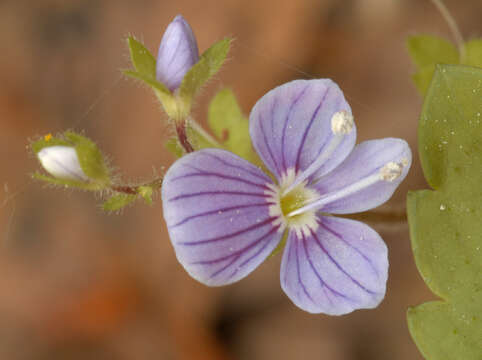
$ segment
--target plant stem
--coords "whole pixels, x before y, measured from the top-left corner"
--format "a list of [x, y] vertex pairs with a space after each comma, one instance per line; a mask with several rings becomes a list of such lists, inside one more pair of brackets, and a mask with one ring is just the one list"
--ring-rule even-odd
[[431, 0], [432, 2], [437, 8], [447, 23], [451, 31], [456, 43], [459, 50], [461, 63], [463, 63], [465, 59], [466, 54], [465, 53], [464, 40], [459, 28], [455, 20], [450, 12], [443, 2], [442, 0]]
[[405, 211], [389, 211], [385, 212], [377, 211], [368, 211], [363, 213], [357, 214], [353, 214], [342, 216], [344, 217], [365, 222], [380, 223], [391, 223], [389, 224], [398, 223], [403, 223], [407, 222], [407, 217]]
[[109, 188], [113, 191], [130, 195], [134, 195], [139, 194], [139, 191], [140, 187], [144, 186], [148, 186], [152, 188], [154, 190], [156, 190], [160, 188], [162, 184], [163, 178], [157, 178], [152, 181], [144, 184], [132, 186], [126, 185], [113, 185]]
[[193, 146], [190, 143], [187, 136], [186, 125], [186, 121], [185, 119], [180, 121], [176, 121], [176, 131], [179, 142], [186, 152], [187, 153], [193, 152], [194, 150]]

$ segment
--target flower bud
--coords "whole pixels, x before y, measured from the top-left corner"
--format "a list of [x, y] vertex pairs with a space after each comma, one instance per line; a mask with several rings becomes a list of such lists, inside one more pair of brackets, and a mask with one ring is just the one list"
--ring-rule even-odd
[[196, 40], [190, 26], [181, 15], [177, 15], [167, 28], [162, 38], [158, 53], [156, 68], [156, 76], [157, 80], [165, 85], [172, 91], [176, 90], [180, 85], [185, 75], [193, 65], [197, 63], [199, 59], [198, 49]]
[[89, 179], [81, 168], [76, 149], [74, 147], [66, 146], [62, 146], [54, 146], [46, 147], [40, 150], [37, 155], [41, 164], [46, 171], [56, 178], [67, 180], [84, 181], [88, 181]]

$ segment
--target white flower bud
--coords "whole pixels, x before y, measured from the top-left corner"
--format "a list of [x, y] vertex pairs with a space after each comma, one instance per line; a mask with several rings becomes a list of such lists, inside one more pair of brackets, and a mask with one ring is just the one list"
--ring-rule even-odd
[[332, 116], [331, 121], [331, 129], [335, 135], [345, 135], [351, 132], [354, 126], [354, 118], [348, 111], [342, 110], [337, 112]]
[[57, 178], [66, 180], [87, 181], [90, 179], [85, 174], [81, 168], [76, 150], [72, 147], [68, 146], [53, 146], [49, 147], [46, 147], [39, 151], [37, 155], [41, 164], [48, 173]]

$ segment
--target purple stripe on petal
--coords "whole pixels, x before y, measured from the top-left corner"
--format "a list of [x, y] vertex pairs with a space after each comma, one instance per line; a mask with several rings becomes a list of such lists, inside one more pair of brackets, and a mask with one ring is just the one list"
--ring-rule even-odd
[[407, 174], [411, 163], [411, 152], [407, 143], [403, 139], [388, 138], [383, 139], [366, 141], [357, 145], [347, 159], [335, 169], [312, 186], [325, 196], [341, 191], [345, 188], [372, 175], [377, 175], [383, 166], [390, 162], [400, 163], [405, 162], [401, 175], [393, 181], [387, 181], [381, 180], [376, 182], [353, 193], [349, 193], [345, 196], [324, 205], [322, 211], [328, 213], [343, 214], [360, 212], [368, 210], [378, 206], [387, 201]]
[[307, 135], [313, 124], [314, 120], [318, 113], [325, 98], [328, 93], [329, 89], [327, 89], [323, 98], [319, 105], [316, 108], [303, 134], [300, 145], [298, 149], [297, 154], [295, 165], [295, 172], [298, 172], [300, 168], [300, 164], [301, 154], [306, 141]]
[[227, 196], [226, 195], [230, 197], [234, 195], [239, 195], [243, 197], [251, 196], [252, 197], [256, 197], [267, 198], [268, 196], [262, 193], [252, 193], [236, 191], [202, 191], [200, 192], [182, 194], [169, 199], [167, 199], [167, 201], [172, 202], [178, 200], [190, 198], [195, 197], [208, 196], [223, 195]]
[[333, 306], [333, 302], [330, 297], [326, 292], [327, 290], [331, 293], [335, 295], [344, 299], [349, 300], [346, 295], [343, 294], [337, 291], [328, 285], [327, 284], [318, 271], [315, 267], [310, 255], [307, 249], [307, 247], [306, 242], [307, 244], [306, 238], [304, 234], [302, 234], [302, 239], [303, 247], [305, 254], [306, 258], [308, 261], [313, 272], [320, 282], [320, 284], [323, 288], [324, 294], [325, 292], [326, 297]]
[[215, 177], [221, 179], [228, 180], [232, 180], [246, 184], [251, 185], [258, 188], [260, 188], [264, 191], [269, 189], [263, 184], [261, 184], [247, 180], [242, 177], [242, 174], [238, 174], [238, 176], [227, 175], [216, 172], [212, 172], [204, 171], [195, 167], [191, 166], [186, 166], [186, 167], [196, 171], [191, 173], [183, 174], [173, 178], [169, 181], [175, 181], [192, 177]]
[[[283, 126], [281, 142], [281, 148], [283, 149], [285, 148], [286, 132], [286, 131], [291, 114], [293, 109], [301, 98], [306, 92], [306, 91], [309, 87], [310, 86], [306, 86], [298, 95], [295, 99], [290, 106], [289, 110], [285, 119]], [[286, 152], [282, 151], [282, 158], [283, 168], [287, 168], [286, 162], [285, 153]]]
[[203, 212], [188, 216], [177, 223], [172, 225], [171, 228], [177, 227], [182, 225], [191, 220], [201, 217], [203, 217], [211, 215], [218, 215], [221, 213], [232, 212], [236, 212], [236, 210], [238, 210], [248, 208], [261, 207], [266, 206], [266, 202], [261, 202], [263, 203], [249, 204], [239, 205], [221, 208], [216, 209], [209, 211]]
[[332, 315], [338, 315], [345, 314], [357, 309], [376, 307], [384, 296], [388, 271], [387, 248], [377, 233], [365, 224], [351, 220], [328, 217], [321, 217], [319, 226], [316, 232], [309, 236], [301, 234], [299, 239], [294, 232], [289, 233], [281, 268], [281, 286], [291, 300], [302, 309], [314, 313], [324, 313]]
[[368, 289], [364, 286], [356, 279], [352, 276], [343, 268], [338, 261], [334, 259], [330, 252], [325, 248], [315, 232], [314, 233], [313, 231], [312, 236], [315, 240], [316, 243], [329, 259], [338, 269], [340, 271], [348, 277], [350, 281], [351, 281], [364, 291], [372, 295], [377, 294], [373, 291]]
[[[205, 284], [214, 286], [228, 284], [243, 278], [252, 271], [272, 252], [279, 242], [282, 235], [273, 224], [274, 217], [270, 216], [268, 198], [264, 191], [266, 184], [272, 182], [258, 168], [229, 152], [217, 149], [205, 149], [187, 155], [176, 161], [166, 174], [162, 190], [164, 217], [168, 226], [169, 235], [178, 259], [191, 276]], [[193, 169], [200, 172], [192, 177]]]
[[222, 235], [223, 236], [218, 236], [211, 238], [193, 241], [178, 242], [177, 244], [180, 245], [192, 246], [209, 244], [215, 242], [228, 240], [234, 237], [241, 235], [245, 235], [248, 233], [261, 227], [266, 227], [266, 225], [271, 228], [271, 224], [275, 218], [273, 217], [269, 217], [258, 223], [254, 223], [254, 224], [242, 229]]
[[[317, 80], [297, 80], [280, 86], [270, 91], [257, 102], [250, 115], [250, 132], [254, 148], [267, 167], [278, 179], [286, 173], [287, 169], [298, 169], [302, 171], [306, 169], [313, 163], [324, 148], [330, 144], [334, 137], [331, 128], [331, 118], [334, 113], [343, 110], [351, 113], [350, 107], [345, 100], [341, 91], [335, 83], [328, 79], [319, 79]], [[353, 148], [356, 137], [356, 128], [351, 133], [343, 137], [331, 155], [320, 167], [314, 176], [318, 177], [327, 173], [343, 161]]]
[[215, 155], [209, 152], [202, 152], [202, 156], [208, 157], [216, 160], [221, 164], [237, 170], [250, 175], [257, 178], [265, 183], [270, 183], [271, 179], [266, 175], [262, 172], [260, 172], [260, 169], [251, 164], [246, 167], [241, 167], [241, 165], [238, 161], [238, 164], [231, 163], [222, 158]]

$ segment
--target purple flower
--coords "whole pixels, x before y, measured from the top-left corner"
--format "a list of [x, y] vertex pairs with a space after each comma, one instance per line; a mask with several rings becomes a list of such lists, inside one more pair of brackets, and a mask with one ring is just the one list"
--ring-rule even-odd
[[255, 149], [272, 176], [267, 175], [257, 167], [229, 152], [217, 149], [206, 149], [189, 154], [178, 160], [167, 172], [162, 189], [164, 215], [177, 258], [191, 276], [206, 285], [215, 286], [230, 284], [247, 276], [272, 253], [286, 233], [286, 243], [282, 260], [280, 277], [283, 290], [296, 305], [309, 312], [336, 315], [348, 313], [356, 309], [376, 307], [384, 297], [388, 270], [387, 249], [380, 236], [368, 226], [360, 222], [329, 215], [354, 213], [371, 209], [387, 201], [407, 174], [411, 161], [411, 152], [405, 140], [390, 138], [367, 141], [355, 146], [356, 132], [350, 108], [338, 86], [329, 79], [314, 80], [297, 80], [271, 90], [257, 102], [250, 115], [250, 134]]
[[172, 91], [176, 90], [180, 85], [185, 75], [193, 65], [197, 63], [199, 59], [198, 49], [196, 39], [190, 26], [181, 15], [177, 15], [167, 28], [161, 41], [158, 53], [156, 68], [156, 76], [157, 80], [165, 85]]

